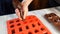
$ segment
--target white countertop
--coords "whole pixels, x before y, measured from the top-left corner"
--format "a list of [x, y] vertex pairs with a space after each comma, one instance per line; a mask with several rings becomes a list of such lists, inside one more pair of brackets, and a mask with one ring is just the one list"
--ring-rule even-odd
[[[44, 14], [53, 12], [54, 13], [55, 13], [60, 16], [60, 11], [59, 13], [56, 9], [52, 8], [49, 8], [51, 9], [45, 9], [32, 11], [28, 12], [28, 15], [36, 15], [43, 23], [51, 32], [53, 34], [60, 34], [60, 31], [58, 32], [53, 25], [52, 27], [52, 23], [51, 25], [44, 17]], [[6, 21], [14, 18], [17, 18], [16, 14], [12, 14], [8, 15], [0, 16], [0, 34], [7, 34], [7, 28]]]

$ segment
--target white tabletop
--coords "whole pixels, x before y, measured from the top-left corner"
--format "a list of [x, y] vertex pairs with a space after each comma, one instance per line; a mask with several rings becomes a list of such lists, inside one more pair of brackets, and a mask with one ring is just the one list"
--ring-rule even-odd
[[[53, 12], [54, 13], [55, 13], [60, 16], [60, 12], [57, 12], [59, 11], [53, 8], [50, 9], [48, 9], [36, 10], [28, 12], [28, 15], [34, 15], [38, 17], [46, 27], [50, 30], [52, 34], [60, 34], [59, 32], [60, 32], [59, 30], [58, 32], [53, 25], [52, 27], [52, 23], [51, 25], [44, 17], [44, 14]], [[0, 34], [7, 34], [8, 32], [7, 33], [7, 28], [6, 21], [12, 19], [17, 18], [16, 14], [12, 14], [8, 15], [0, 16]]]

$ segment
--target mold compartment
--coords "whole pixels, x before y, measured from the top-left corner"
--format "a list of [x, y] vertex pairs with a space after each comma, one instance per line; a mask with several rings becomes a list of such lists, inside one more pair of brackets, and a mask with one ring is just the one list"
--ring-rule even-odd
[[12, 32], [12, 34], [15, 34], [15, 30], [14, 29], [10, 32]]
[[[11, 34], [23, 34], [21, 33], [26, 34], [50, 34], [52, 33], [48, 30], [49, 29], [45, 27], [47, 26], [44, 26], [40, 20], [35, 16], [34, 15], [30, 15], [29, 17], [28, 15], [24, 21], [20, 20], [17, 18], [10, 20], [9, 19], [7, 23], [8, 33]], [[39, 21], [38, 22], [38, 20], [39, 20]], [[9, 23], [9, 24], [8, 25], [8, 23]], [[18, 28], [18, 26], [19, 26], [19, 27]], [[10, 33], [10, 31], [11, 31], [11, 32]], [[43, 33], [44, 32], [46, 33]]]

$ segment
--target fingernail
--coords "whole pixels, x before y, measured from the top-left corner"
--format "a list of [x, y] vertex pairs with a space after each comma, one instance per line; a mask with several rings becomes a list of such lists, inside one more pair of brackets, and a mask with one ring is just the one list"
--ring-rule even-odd
[[18, 19], [23, 20], [21, 18]]

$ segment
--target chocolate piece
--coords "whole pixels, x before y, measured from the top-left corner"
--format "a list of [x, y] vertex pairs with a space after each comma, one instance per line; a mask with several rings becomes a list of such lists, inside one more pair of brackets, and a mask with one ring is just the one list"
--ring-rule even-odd
[[52, 22], [54, 25], [55, 26], [60, 30], [60, 17], [58, 16], [54, 13], [49, 13], [51, 14], [45, 14], [45, 18], [49, 20], [48, 21]]

